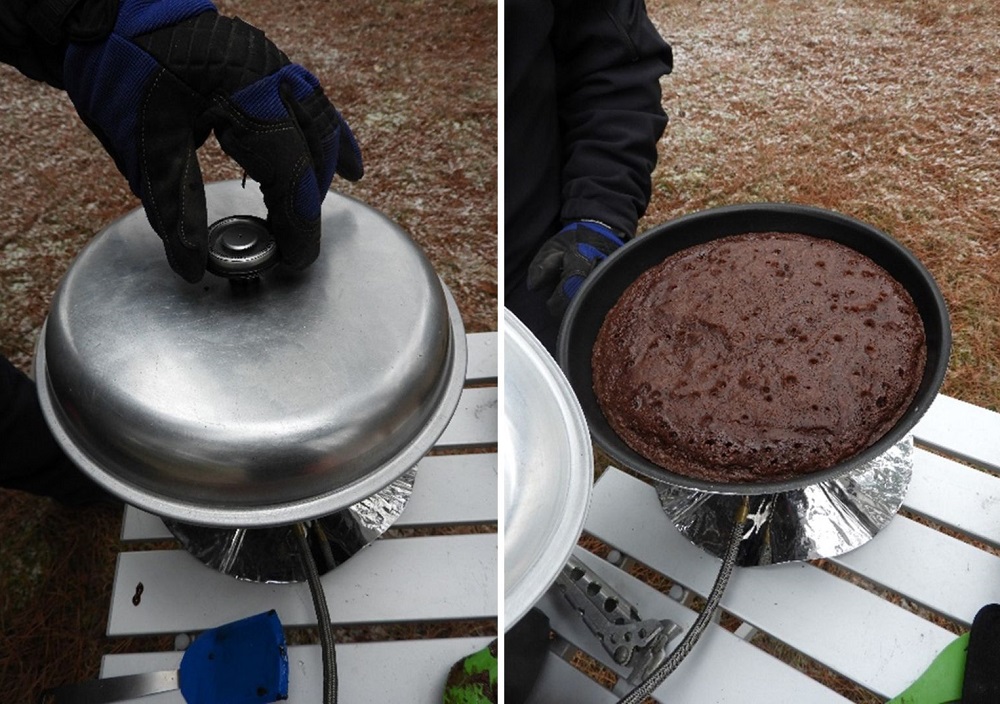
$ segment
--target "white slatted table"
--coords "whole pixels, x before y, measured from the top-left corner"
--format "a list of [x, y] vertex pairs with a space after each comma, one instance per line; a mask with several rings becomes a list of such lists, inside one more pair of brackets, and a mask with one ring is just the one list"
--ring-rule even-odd
[[[498, 541], [496, 532], [384, 538], [372, 544], [322, 578], [334, 626], [495, 619], [498, 614]], [[273, 585], [241, 582], [208, 568], [181, 549], [122, 552], [118, 558], [108, 625], [109, 636], [193, 633], [274, 608], [285, 627], [315, 626], [316, 619], [307, 584]], [[419, 462], [413, 494], [393, 528], [463, 525], [497, 525], [497, 333], [469, 334], [466, 384], [455, 416], [435, 447], [473, 450], [471, 454], [436, 455]], [[440, 702], [447, 673], [453, 663], [489, 643], [490, 637], [451, 638], [338, 644], [339, 701], [343, 704], [391, 703], [428, 704]], [[319, 645], [290, 647], [289, 704], [315, 704], [320, 701], [321, 669]], [[177, 668], [182, 652], [106, 655], [102, 662], [101, 677]], [[126, 511], [122, 534], [124, 541], [155, 541], [172, 538], [159, 518], [130, 507]], [[139, 699], [144, 704], [184, 704], [178, 693], [167, 693]], [[144, 584], [138, 607], [131, 602], [138, 583]]]
[[[842, 696], [741, 638], [760, 630], [886, 700], [901, 693], [956, 635], [890, 600], [897, 597], [925, 608], [967, 629], [981, 606], [1000, 601], [1000, 557], [900, 514], [871, 541], [833, 562], [885, 592], [876, 593], [809, 563], [736, 569], [721, 607], [745, 623], [733, 633], [713, 623], [685, 662], [654, 694], [658, 702], [846, 702]], [[1000, 542], [1000, 414], [940, 395], [914, 431], [916, 443], [913, 477], [903, 510], [992, 547]], [[666, 519], [651, 485], [611, 468], [597, 482], [585, 532], [703, 597], [710, 589], [721, 562], [688, 543]], [[670, 618], [687, 630], [697, 615], [692, 610], [578, 546], [576, 554], [636, 605], [643, 618]], [[552, 654], [532, 702], [574, 701], [582, 704], [616, 701], [616, 697]], [[622, 676], [626, 671], [615, 665], [561, 596], [551, 589], [539, 605], [550, 617], [555, 631], [570, 644]], [[620, 680], [614, 692], [622, 695], [628, 688]]]

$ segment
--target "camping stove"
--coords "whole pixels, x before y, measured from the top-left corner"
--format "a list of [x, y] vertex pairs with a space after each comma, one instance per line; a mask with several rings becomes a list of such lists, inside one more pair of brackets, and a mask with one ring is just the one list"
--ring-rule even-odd
[[[837, 556], [863, 545], [886, 526], [901, 506], [912, 474], [913, 438], [907, 436], [883, 454], [865, 463], [855, 470], [830, 480], [780, 492], [749, 497], [749, 515], [736, 563], [741, 566], [762, 565]], [[723, 557], [732, 527], [732, 518], [744, 496], [693, 490], [665, 483], [655, 483], [661, 506], [679, 531], [694, 544], [719, 557]]]
[[[207, 566], [241, 580], [271, 583], [301, 582], [306, 580], [306, 572], [302, 563], [296, 536], [297, 524], [268, 528], [214, 528], [193, 525], [165, 518], [165, 525], [187, 551]], [[416, 473], [415, 468], [402, 475], [381, 491], [340, 511], [304, 522], [307, 529], [308, 543], [319, 574], [325, 574], [341, 564], [384, 534], [401, 515], [412, 492]]]

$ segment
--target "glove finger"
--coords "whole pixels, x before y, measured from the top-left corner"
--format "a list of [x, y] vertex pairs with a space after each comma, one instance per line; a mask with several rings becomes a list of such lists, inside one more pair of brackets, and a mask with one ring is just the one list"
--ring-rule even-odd
[[[320, 229], [320, 205], [326, 191], [320, 189], [306, 137], [287, 111], [279, 95], [283, 69], [279, 73], [268, 77], [227, 99], [218, 99], [211, 118], [222, 149], [241, 165], [250, 177], [259, 183], [268, 212], [269, 229], [274, 237], [283, 261], [294, 268], [305, 268], [317, 258], [319, 251]], [[259, 108], [264, 104], [268, 110], [275, 110], [276, 103], [282, 114], [271, 114]]]
[[303, 269], [316, 260], [319, 254], [321, 233], [320, 216], [320, 205], [326, 193], [317, 182], [315, 173], [308, 161], [300, 158], [292, 162], [278, 162], [275, 178], [271, 179], [256, 178], [252, 169], [247, 169], [249, 175], [259, 182], [268, 214], [268, 227], [276, 243], [283, 262], [295, 269]]
[[592, 272], [600, 259], [589, 258], [577, 249], [571, 249], [562, 259], [562, 276], [552, 295], [547, 302], [547, 308], [554, 317], [561, 319], [573, 298], [579, 290], [587, 276]]
[[550, 285], [559, 280], [564, 266], [564, 258], [568, 252], [565, 245], [557, 239], [550, 239], [538, 251], [529, 266], [527, 281], [527, 289], [535, 290], [545, 285]]
[[315, 78], [305, 70], [292, 81], [286, 81], [281, 88], [282, 98], [302, 133], [309, 150], [320, 191], [324, 194], [328, 191], [335, 172], [353, 182], [363, 177], [363, 165], [359, 146], [350, 128], [326, 97]]
[[203, 179], [196, 152], [197, 146], [192, 120], [185, 117], [191, 113], [182, 107], [190, 102], [190, 92], [164, 70], [156, 82], [156, 89], [151, 91], [141, 121], [139, 164], [139, 193], [149, 222], [163, 241], [170, 267], [187, 281], [197, 283], [203, 276], [207, 259], [207, 215]]
[[364, 176], [364, 167], [360, 147], [354, 134], [347, 122], [340, 117], [339, 137], [340, 141], [339, 159], [337, 165], [337, 173], [347, 180], [356, 181]]
[[[564, 286], [566, 281], [577, 276], [581, 281], [588, 276], [595, 268], [599, 260], [593, 258], [589, 258], [583, 254], [577, 251], [569, 251], [563, 259], [561, 286]], [[572, 294], [577, 291], [573, 288]]]

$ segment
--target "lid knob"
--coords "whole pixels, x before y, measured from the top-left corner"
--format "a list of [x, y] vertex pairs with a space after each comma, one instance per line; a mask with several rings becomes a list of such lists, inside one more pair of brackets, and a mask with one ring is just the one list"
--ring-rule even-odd
[[277, 262], [277, 248], [275, 242], [268, 229], [266, 221], [258, 217], [246, 215], [237, 215], [218, 220], [209, 227], [207, 271], [217, 275], [228, 278], [246, 279], [255, 278]]

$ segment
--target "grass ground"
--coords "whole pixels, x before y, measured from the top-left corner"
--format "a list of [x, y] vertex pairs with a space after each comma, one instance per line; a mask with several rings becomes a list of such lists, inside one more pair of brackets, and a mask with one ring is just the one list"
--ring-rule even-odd
[[[497, 3], [477, 0], [362, 0], [348, 3], [317, 0], [238, 2], [219, 1], [220, 10], [260, 26], [291, 58], [313, 70], [358, 137], [364, 153], [367, 175], [357, 184], [336, 181], [334, 186], [384, 212], [413, 236], [456, 297], [468, 331], [492, 330], [497, 327]], [[8, 67], [0, 65], [0, 204], [0, 352], [26, 370], [56, 285], [79, 249], [108, 223], [139, 205], [94, 137], [83, 127], [64, 93], [30, 81]], [[120, 512], [106, 509], [64, 510], [44, 499], [0, 490], [0, 680], [7, 702], [30, 702], [43, 687], [95, 677], [104, 653], [172, 648], [172, 639], [107, 639], [104, 633], [119, 535]], [[240, 179], [241, 173], [211, 141], [200, 153], [206, 180]], [[379, 637], [418, 637], [430, 635], [404, 626], [379, 630]], [[475, 633], [483, 624], [458, 624], [452, 628]], [[337, 637], [365, 639], [362, 628]]]

